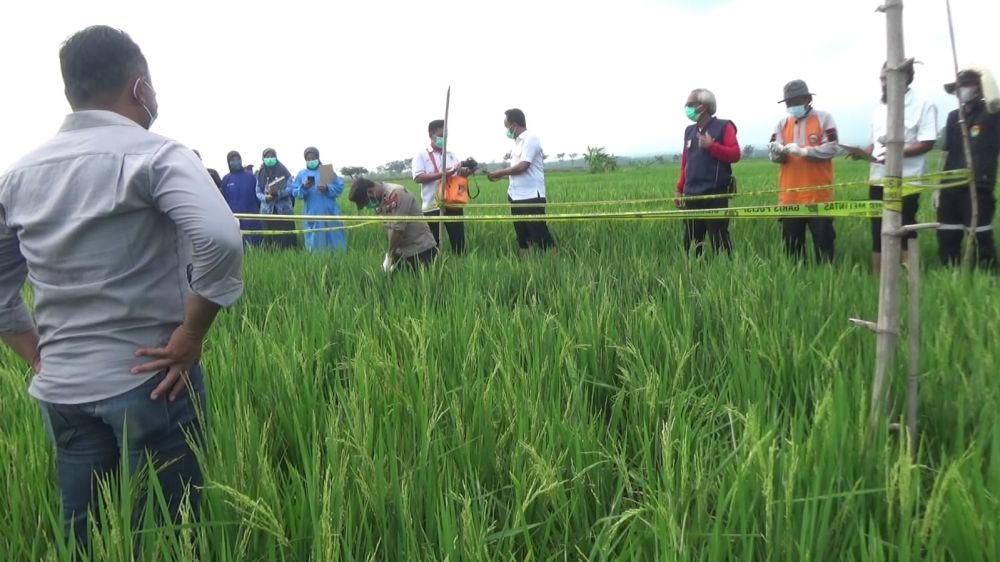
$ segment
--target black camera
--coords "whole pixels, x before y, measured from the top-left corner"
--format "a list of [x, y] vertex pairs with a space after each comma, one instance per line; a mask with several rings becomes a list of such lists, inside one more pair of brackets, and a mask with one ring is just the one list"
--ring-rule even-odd
[[478, 166], [478, 162], [473, 158], [471, 157], [467, 159], [460, 162], [460, 167], [468, 168], [471, 172], [475, 172]]

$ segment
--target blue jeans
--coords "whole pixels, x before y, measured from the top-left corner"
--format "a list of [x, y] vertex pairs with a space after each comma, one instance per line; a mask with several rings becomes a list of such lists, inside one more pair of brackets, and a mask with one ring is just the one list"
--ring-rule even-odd
[[[65, 537], [75, 536], [77, 547], [87, 549], [88, 510], [96, 506], [99, 490], [97, 481], [113, 475], [120, 466], [122, 452], [127, 452], [129, 469], [132, 475], [146, 467], [149, 457], [157, 468], [156, 475], [174, 522], [178, 521], [181, 503], [186, 493], [196, 516], [200, 500], [200, 489], [203, 483], [202, 473], [188, 441], [189, 436], [197, 443], [202, 443], [205, 425], [197, 417], [197, 411], [204, 412], [206, 404], [203, 375], [199, 366], [195, 365], [189, 371], [190, 380], [188, 390], [169, 403], [166, 391], [157, 401], [150, 400], [151, 391], [164, 379], [165, 372], [158, 373], [140, 386], [123, 394], [95, 402], [80, 404], [57, 404], [39, 401], [44, 422], [56, 449], [57, 480], [62, 502], [62, 515]], [[133, 526], [139, 521], [139, 511], [133, 509]]]

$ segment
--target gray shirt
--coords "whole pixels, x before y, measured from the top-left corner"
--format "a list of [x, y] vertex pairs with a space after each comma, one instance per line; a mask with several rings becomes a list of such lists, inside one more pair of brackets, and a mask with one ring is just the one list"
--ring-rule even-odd
[[238, 224], [206, 170], [191, 150], [176, 142], [147, 131], [126, 117], [108, 111], [81, 111], [68, 115], [56, 136], [20, 160], [0, 178], [0, 332], [25, 332], [34, 326], [20, 293], [26, 277], [33, 286], [35, 317], [40, 336], [41, 372], [32, 378], [29, 393], [40, 400], [57, 403], [84, 403], [116, 396], [143, 384], [151, 375], [130, 375], [130, 368], [146, 361], [134, 356], [137, 348], [165, 345], [184, 316], [184, 304], [189, 290], [223, 307], [233, 304], [242, 293], [241, 269], [243, 250]]
[[[385, 226], [391, 239], [393, 231], [401, 234], [401, 242], [396, 253], [403, 258], [415, 256], [436, 246], [433, 236], [427, 223], [422, 221], [414, 222], [386, 222]], [[423, 216], [421, 205], [414, 196], [401, 185], [383, 182], [384, 194], [379, 211], [385, 216]]]

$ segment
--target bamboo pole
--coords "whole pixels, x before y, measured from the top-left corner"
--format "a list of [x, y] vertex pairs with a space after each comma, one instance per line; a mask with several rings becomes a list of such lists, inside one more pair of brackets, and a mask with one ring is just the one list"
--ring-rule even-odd
[[912, 458], [916, 458], [919, 443], [917, 418], [918, 412], [921, 326], [920, 315], [920, 259], [919, 240], [915, 237], [911, 242], [907, 258], [908, 280], [908, 369], [907, 392], [907, 411], [906, 416], [910, 454]]
[[899, 300], [901, 240], [896, 234], [901, 225], [901, 179], [902, 171], [904, 99], [905, 79], [901, 66], [904, 60], [904, 49], [902, 16], [903, 0], [887, 0], [880, 10], [886, 14], [887, 32], [887, 138], [886, 170], [882, 224], [882, 265], [880, 273], [879, 302], [876, 342], [876, 362], [869, 416], [869, 439], [881, 424], [888, 380], [895, 362], [899, 323]]
[[[962, 271], [966, 273], [971, 271], [973, 259], [973, 249], [975, 245], [975, 228], [978, 224], [978, 199], [976, 195], [975, 173], [968, 187], [970, 199], [970, 218], [971, 228], [967, 229], [963, 238]], [[958, 95], [957, 86], [954, 93], [958, 102], [958, 123], [961, 133], [966, 165], [968, 169], [973, 169], [973, 158], [966, 120], [966, 112], [965, 107]], [[959, 68], [950, 0], [946, 0], [946, 5], [956, 85], [958, 80]]]

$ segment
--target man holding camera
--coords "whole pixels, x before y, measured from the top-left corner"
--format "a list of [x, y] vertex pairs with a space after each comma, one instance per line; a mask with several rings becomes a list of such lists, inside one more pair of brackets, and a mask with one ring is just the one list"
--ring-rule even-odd
[[[446, 174], [467, 177], [474, 171], [475, 161], [458, 162], [453, 153], [444, 154], [444, 120], [434, 120], [429, 123], [428, 132], [430, 139], [430, 148], [422, 151], [413, 158], [411, 167], [414, 181], [421, 185], [422, 207], [424, 216], [440, 216], [444, 207], [444, 216], [461, 216], [465, 213], [461, 207], [445, 207], [438, 199], [442, 180]], [[447, 230], [452, 250], [459, 255], [465, 251], [465, 239], [464, 222], [449, 222], [445, 224]], [[429, 224], [435, 242], [440, 248], [440, 223], [434, 222]]]

